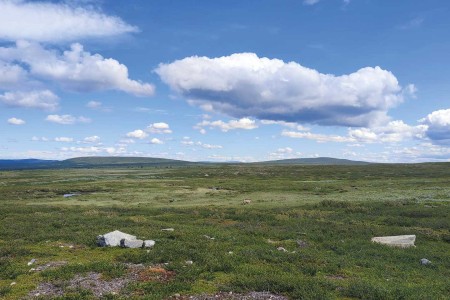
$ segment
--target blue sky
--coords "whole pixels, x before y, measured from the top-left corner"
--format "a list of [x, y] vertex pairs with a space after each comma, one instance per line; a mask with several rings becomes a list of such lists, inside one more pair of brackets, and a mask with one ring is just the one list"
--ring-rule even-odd
[[331, 0], [163, 1], [138, 1], [87, 0], [48, 1], [0, 0], [0, 158], [27, 158], [60, 159], [82, 156], [148, 156], [200, 161], [249, 161], [322, 156], [381, 162], [450, 161], [450, 1]]

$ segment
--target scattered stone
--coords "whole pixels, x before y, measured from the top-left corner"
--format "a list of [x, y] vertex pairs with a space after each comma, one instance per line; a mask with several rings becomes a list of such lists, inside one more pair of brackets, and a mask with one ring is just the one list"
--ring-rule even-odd
[[213, 237], [211, 237], [207, 235], [204, 235], [202, 236], [210, 240], [215, 240], [215, 238]]
[[390, 246], [404, 248], [411, 247], [415, 247], [414, 243], [417, 236], [413, 235], [400, 235], [398, 236], [394, 236], [374, 237], [370, 241], [377, 243], [384, 244]]
[[297, 240], [296, 242], [299, 248], [306, 248], [308, 245], [309, 244], [305, 241], [301, 240]]
[[143, 240], [133, 239], [122, 239], [120, 242], [120, 246], [124, 248], [142, 248], [144, 243], [144, 241]]
[[79, 193], [67, 193], [69, 194], [64, 194], [63, 197], [66, 198], [72, 197], [75, 196], [82, 195]]
[[50, 262], [44, 265], [38, 266], [37, 267], [32, 269], [34, 271], [38, 272], [43, 271], [47, 269], [60, 267], [66, 265], [67, 263], [67, 261], [53, 261], [55, 262]]
[[161, 231], [166, 231], [170, 232], [174, 231], [174, 228], [163, 228], [165, 229], [161, 229]]
[[420, 264], [423, 265], [427, 265], [431, 264], [431, 261], [425, 258], [421, 258], [423, 259], [420, 259]]
[[185, 263], [188, 265], [192, 265], [193, 263], [193, 261], [191, 260], [187, 260]]
[[289, 252], [284, 248], [282, 247], [278, 247], [277, 250], [280, 251], [285, 252]]
[[154, 246], [155, 245], [155, 241], [153, 240], [145, 240], [144, 243], [144, 248], [150, 248]]
[[116, 231], [110, 232], [106, 234], [97, 236], [97, 245], [101, 247], [110, 246], [120, 246], [120, 243], [122, 239], [132, 240], [136, 240], [136, 236], [130, 235], [117, 230]]
[[29, 266], [30, 266], [36, 262], [36, 258], [35, 260], [34, 258], [30, 260], [27, 264]]
[[242, 204], [245, 205], [247, 205], [251, 203], [251, 199], [244, 199]]
[[[189, 296], [188, 300], [189, 299], [194, 300], [287, 300], [288, 298], [268, 292], [252, 292], [245, 294], [241, 294], [230, 292], [220, 292], [215, 294], [206, 294]], [[176, 297], [171, 297], [174, 298]]]

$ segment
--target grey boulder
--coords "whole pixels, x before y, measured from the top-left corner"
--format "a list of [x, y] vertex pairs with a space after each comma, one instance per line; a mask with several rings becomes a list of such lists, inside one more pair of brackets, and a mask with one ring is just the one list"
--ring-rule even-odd
[[420, 259], [420, 264], [423, 265], [427, 265], [431, 264], [431, 261], [425, 258], [421, 258], [423, 259]]
[[400, 235], [398, 236], [392, 236], [374, 237], [370, 240], [373, 242], [383, 244], [394, 247], [406, 248], [411, 247], [415, 247], [414, 243], [417, 236], [413, 235]]

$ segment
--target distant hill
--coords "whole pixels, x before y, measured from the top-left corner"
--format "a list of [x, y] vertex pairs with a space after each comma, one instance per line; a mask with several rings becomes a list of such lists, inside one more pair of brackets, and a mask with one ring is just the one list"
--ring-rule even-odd
[[344, 159], [340, 159], [327, 157], [319, 157], [317, 158], [300, 158], [288, 159], [268, 161], [255, 163], [256, 164], [280, 165], [364, 165], [371, 164], [368, 162], [360, 161], [356, 161]]
[[[55, 160], [24, 159], [22, 160], [0, 160], [0, 170], [27, 169], [67, 168], [91, 168], [114, 167], [131, 167], [150, 166], [163, 167], [174, 166], [210, 164], [219, 164], [216, 162], [193, 162], [178, 160], [160, 158], [142, 157], [79, 157], [61, 161]], [[371, 163], [360, 161], [355, 161], [344, 159], [340, 159], [325, 157], [309, 158], [287, 159], [252, 163], [250, 164], [277, 165], [366, 165]], [[242, 164], [239, 162], [226, 162], [229, 164]]]
[[17, 160], [13, 159], [0, 159], [0, 169], [6, 170], [13, 169], [22, 169], [37, 168], [35, 169], [42, 168], [47, 168], [52, 167], [59, 163], [59, 161], [55, 160], [50, 160], [28, 159], [21, 159]]
[[90, 166], [94, 167], [105, 166], [114, 166], [121, 165], [119, 166], [130, 165], [178, 165], [191, 164], [191, 162], [179, 160], [167, 159], [162, 158], [140, 157], [79, 157], [65, 160], [61, 162], [61, 166], [66, 166], [79, 167], [84, 166], [88, 167]]
[[55, 160], [24, 159], [20, 160], [0, 160], [0, 170], [29, 169], [65, 168], [86, 168], [107, 167], [122, 166], [120, 167], [145, 166], [178, 166], [182, 165], [195, 164], [187, 161], [158, 158], [140, 157], [80, 157], [78, 158], [74, 158], [61, 161]]

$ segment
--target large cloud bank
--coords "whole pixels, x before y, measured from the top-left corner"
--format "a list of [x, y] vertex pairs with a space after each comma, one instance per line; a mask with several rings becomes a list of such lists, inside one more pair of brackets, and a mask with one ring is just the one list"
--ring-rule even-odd
[[[213, 58], [192, 56], [166, 64], [160, 64], [156, 71], [163, 81], [193, 104], [207, 110], [221, 112], [237, 118], [251, 116], [261, 119], [294, 122], [301, 122], [322, 125], [367, 126], [388, 121], [387, 111], [403, 101], [404, 91], [393, 74], [378, 67], [366, 67], [347, 75], [336, 76], [331, 74], [324, 74], [294, 62], [286, 63], [278, 59], [261, 58], [252, 53], [239, 53], [228, 56]], [[408, 86], [409, 90], [414, 90], [413, 86]]]

